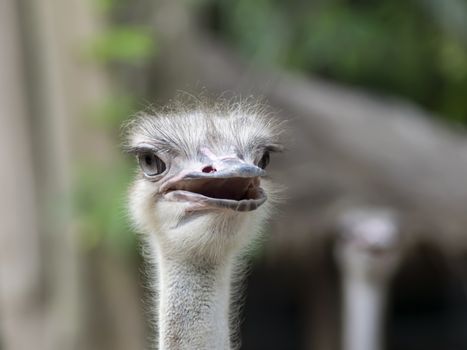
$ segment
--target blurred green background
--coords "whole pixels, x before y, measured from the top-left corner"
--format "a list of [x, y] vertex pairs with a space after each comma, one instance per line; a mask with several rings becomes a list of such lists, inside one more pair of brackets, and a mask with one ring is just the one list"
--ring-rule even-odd
[[[450, 2], [413, 0], [405, 1], [340, 0], [290, 1], [265, 0], [215, 1], [205, 0], [191, 3], [193, 10], [201, 13], [202, 25], [215, 37], [235, 47], [246, 60], [293, 71], [306, 76], [316, 76], [367, 89], [377, 93], [406, 98], [416, 102], [433, 112], [436, 116], [463, 128], [467, 123], [467, 2], [454, 0]], [[120, 124], [131, 114], [154, 102], [158, 90], [150, 88], [162, 82], [150, 81], [144, 86], [135, 87], [130, 76], [133, 71], [143, 72], [151, 69], [151, 65], [158, 56], [157, 32], [141, 24], [147, 22], [149, 3], [143, 1], [107, 0], [96, 0], [94, 8], [110, 21], [107, 29], [88, 43], [87, 58], [109, 69], [119, 84], [108, 100], [97, 106], [90, 117], [97, 127], [113, 130], [117, 137]], [[111, 183], [101, 184], [99, 192], [95, 192], [96, 185], [86, 179], [96, 177], [91, 172], [95, 165], [84, 171], [78, 185], [78, 209], [94, 232], [85, 233], [90, 245], [97, 244], [106, 236], [111, 244], [122, 240], [121, 245], [134, 252], [134, 246], [129, 244], [134, 237], [121, 215], [121, 200], [131, 173], [126, 164]]]
[[[151, 104], [162, 104], [171, 96], [165, 89], [170, 83], [164, 79], [164, 48], [174, 33], [193, 23], [199, 32], [235, 52], [236, 58], [251, 66], [273, 71], [285, 70], [306, 78], [318, 77], [379, 95], [410, 100], [432, 112], [433, 116], [463, 131], [467, 125], [467, 3], [463, 0], [312, 0], [255, 0], [209, 0], [180, 2], [184, 11], [165, 13], [168, 1], [131, 0], [41, 1], [8, 1], [8, 16], [14, 17], [10, 39], [18, 51], [19, 70], [24, 80], [22, 89], [26, 106], [27, 139], [31, 142], [34, 184], [36, 191], [38, 232], [41, 238], [38, 244], [41, 254], [34, 297], [24, 296], [51, 311], [58, 328], [49, 332], [49, 338], [61, 335], [43, 349], [133, 349], [145, 347], [148, 339], [147, 306], [140, 301], [148, 299], [147, 281], [139, 237], [132, 228], [126, 209], [126, 193], [134, 173], [134, 160], [121, 152], [121, 124], [133, 114]], [[5, 330], [1, 350], [21, 349], [8, 344], [10, 333]], [[291, 326], [300, 329], [306, 327], [289, 312]], [[304, 348], [299, 341], [287, 349]], [[170, 45], [190, 45], [181, 40]], [[68, 257], [74, 262], [70, 267], [64, 262]], [[128, 319], [120, 321], [122, 315], [128, 315]], [[183, 91], [186, 86], [175, 86]]]

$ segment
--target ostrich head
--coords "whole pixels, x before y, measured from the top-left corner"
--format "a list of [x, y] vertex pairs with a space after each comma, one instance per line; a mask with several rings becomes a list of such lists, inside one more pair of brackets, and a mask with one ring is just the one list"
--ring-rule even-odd
[[195, 107], [175, 108], [161, 112], [143, 113], [130, 122], [127, 130], [129, 150], [136, 155], [139, 165], [138, 176], [130, 192], [130, 208], [135, 222], [141, 230], [155, 236], [161, 251], [165, 254], [217, 260], [222, 259], [244, 246], [251, 240], [270, 210], [271, 199], [274, 195], [273, 186], [267, 178], [265, 169], [269, 163], [270, 153], [281, 149], [278, 140], [278, 124], [259, 108], [239, 105], [229, 106], [218, 104], [210, 107], [199, 105]]

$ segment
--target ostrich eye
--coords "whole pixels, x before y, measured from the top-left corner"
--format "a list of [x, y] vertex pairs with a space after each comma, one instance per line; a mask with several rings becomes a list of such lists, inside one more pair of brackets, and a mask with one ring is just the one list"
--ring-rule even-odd
[[148, 153], [142, 153], [138, 155], [138, 159], [140, 166], [142, 170], [146, 176], [153, 176], [158, 175], [162, 173], [166, 170], [166, 166], [164, 162], [158, 157], [153, 153], [146, 152]]
[[269, 163], [270, 161], [270, 155], [269, 151], [265, 151], [261, 159], [259, 160], [258, 165], [260, 168], [265, 169]]

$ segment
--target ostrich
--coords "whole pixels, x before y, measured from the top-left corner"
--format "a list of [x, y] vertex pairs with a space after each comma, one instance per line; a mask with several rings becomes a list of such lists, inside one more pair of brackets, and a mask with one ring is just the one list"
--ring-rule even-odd
[[337, 261], [341, 271], [343, 291], [343, 350], [383, 350], [383, 325], [387, 295], [390, 281], [402, 258], [402, 249], [399, 219], [390, 209], [366, 208], [347, 210], [340, 218], [338, 223], [340, 236], [337, 242], [336, 253]]
[[260, 228], [270, 214], [274, 197], [274, 187], [266, 177], [265, 169], [269, 162], [270, 153], [281, 149], [279, 141], [280, 125], [260, 107], [215, 102], [213, 106], [201, 103], [191, 107], [176, 107], [153, 113], [142, 113], [132, 120], [127, 127], [127, 144], [129, 151], [135, 154], [139, 163], [139, 172], [130, 192], [130, 211], [139, 230], [144, 232], [156, 266], [155, 272], [157, 303], [158, 346], [161, 350], [184, 349], [232, 349], [235, 344], [233, 338], [230, 301], [232, 292], [232, 282], [239, 273], [243, 254], [258, 235]]

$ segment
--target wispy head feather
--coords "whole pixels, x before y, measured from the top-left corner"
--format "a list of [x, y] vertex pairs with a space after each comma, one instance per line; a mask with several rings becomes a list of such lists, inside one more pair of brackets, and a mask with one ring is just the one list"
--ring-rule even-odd
[[200, 146], [207, 145], [217, 147], [223, 147], [223, 145], [235, 146], [240, 153], [259, 148], [275, 151], [281, 150], [280, 138], [283, 128], [283, 123], [278, 122], [266, 105], [250, 98], [246, 99], [231, 99], [219, 98], [214, 100], [204, 97], [197, 97], [182, 95], [165, 107], [158, 109], [152, 107], [138, 113], [124, 126], [125, 141], [124, 148], [131, 152], [141, 144], [149, 144], [162, 151], [173, 152], [187, 156], [195, 156]]

